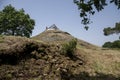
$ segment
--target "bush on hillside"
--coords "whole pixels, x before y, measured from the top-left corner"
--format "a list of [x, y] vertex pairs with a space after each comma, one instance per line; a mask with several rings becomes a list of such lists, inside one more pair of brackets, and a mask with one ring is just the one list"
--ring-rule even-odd
[[111, 48], [112, 46], [112, 42], [105, 42], [103, 46], [101, 47], [107, 48]]
[[109, 42], [103, 43], [105, 44], [101, 47], [108, 48], [120, 48], [120, 40], [117, 40], [113, 42]]
[[73, 57], [75, 49], [76, 49], [77, 41], [77, 39], [73, 39], [67, 43], [63, 44], [62, 53], [62, 54], [71, 58]]
[[117, 40], [112, 43], [112, 48], [120, 48], [120, 40]]

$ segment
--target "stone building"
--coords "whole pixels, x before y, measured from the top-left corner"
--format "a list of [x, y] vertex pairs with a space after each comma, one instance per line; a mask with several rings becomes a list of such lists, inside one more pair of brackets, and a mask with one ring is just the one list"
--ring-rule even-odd
[[46, 27], [46, 31], [49, 30], [59, 30], [59, 28], [54, 24], [49, 27]]

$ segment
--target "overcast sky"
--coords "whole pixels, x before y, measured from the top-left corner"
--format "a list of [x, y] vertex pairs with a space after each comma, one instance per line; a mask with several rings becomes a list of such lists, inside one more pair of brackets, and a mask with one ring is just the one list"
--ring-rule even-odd
[[98, 13], [98, 12], [93, 16], [91, 18], [93, 22], [93, 23], [89, 25], [90, 27], [88, 31], [86, 31], [81, 23], [81, 18], [79, 16], [79, 12], [76, 5], [73, 2], [73, 0], [0, 0], [0, 10], [2, 10], [6, 5], [11, 4], [17, 9], [19, 9], [23, 8], [27, 14], [28, 13], [31, 17], [31, 18], [35, 20], [36, 24], [34, 29], [33, 32], [32, 36], [34, 36], [44, 31], [47, 25], [48, 27], [52, 25], [52, 24], [56, 24], [57, 27], [64, 31], [66, 31], [70, 33], [72, 35], [78, 38], [93, 44], [100, 46], [104, 44], [104, 42], [110, 41], [114, 41], [114, 40], [118, 39], [118, 35], [113, 34], [115, 35], [107, 36], [107, 37], [103, 35], [103, 29], [106, 27], [114, 27], [116, 22], [120, 22], [120, 10], [117, 10], [115, 6], [111, 5], [106, 7], [105, 8], [103, 11]]

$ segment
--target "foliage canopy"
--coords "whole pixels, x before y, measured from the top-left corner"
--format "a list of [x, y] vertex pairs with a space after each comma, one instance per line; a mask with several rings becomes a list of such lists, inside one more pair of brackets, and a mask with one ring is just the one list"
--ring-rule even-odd
[[74, 0], [74, 3], [78, 6], [78, 10], [80, 10], [80, 16], [82, 19], [81, 23], [85, 25], [90, 24], [91, 23], [90, 16], [95, 14], [96, 11], [98, 11], [98, 12], [103, 10], [105, 6], [106, 6], [110, 3], [108, 2], [113, 3], [118, 7], [116, 8], [120, 9], [120, 0], [109, 0], [111, 1], [103, 0]]
[[104, 28], [104, 30], [103, 31], [105, 36], [107, 36], [115, 33], [118, 34], [120, 33], [120, 22], [118, 23], [117, 24], [116, 22], [115, 27], [111, 28], [111, 27]]
[[10, 35], [19, 36], [23, 36], [30, 37], [31, 33], [32, 35], [32, 30], [34, 29], [35, 21], [32, 19], [30, 17], [27, 13], [26, 15], [24, 9], [16, 10], [13, 6], [9, 5], [5, 7], [4, 8], [1, 12], [0, 10], [0, 34], [5, 35]]
[[105, 44], [101, 47], [110, 48], [120, 48], [120, 40], [117, 40], [113, 42], [109, 42], [103, 43]]

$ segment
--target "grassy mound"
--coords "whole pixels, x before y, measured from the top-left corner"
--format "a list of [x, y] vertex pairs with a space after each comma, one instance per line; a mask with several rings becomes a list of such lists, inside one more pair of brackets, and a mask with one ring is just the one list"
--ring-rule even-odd
[[33, 39], [25, 38], [25, 37], [5, 36], [0, 36], [0, 80], [120, 80], [120, 51], [118, 50], [104, 50], [101, 48], [95, 47], [95, 46], [91, 48], [91, 46], [90, 44], [86, 45], [86, 43], [76, 42], [70, 40], [68, 41], [59, 41], [62, 43], [54, 42], [52, 43]]
[[[49, 31], [45, 31], [41, 33], [36, 36], [32, 37], [32, 39], [37, 40], [43, 41], [49, 43], [56, 43], [54, 44], [59, 43], [68, 42], [72, 40], [73, 39], [75, 39], [75, 37], [74, 37], [70, 34], [67, 32], [66, 32], [59, 30], [47, 30]], [[78, 39], [77, 40], [78, 45], [84, 48], [87, 48], [92, 49], [98, 47], [82, 40]]]
[[58, 30], [47, 30], [49, 31], [45, 31], [36, 36], [32, 37], [33, 39], [40, 40], [47, 42], [51, 42], [62, 41], [69, 41], [74, 38], [69, 34], [69, 33]]
[[76, 58], [74, 54], [74, 56], [76, 59], [74, 60], [69, 57], [70, 56], [62, 55], [61, 53], [62, 45], [48, 44], [44, 44], [46, 43], [36, 41], [26, 38], [20, 37], [4, 36], [0, 39], [4, 41], [0, 43], [3, 47], [1, 47], [0, 52], [0, 79], [3, 80], [21, 80], [36, 79], [49, 80], [58, 79], [60, 80], [65, 78], [63, 77], [70, 77], [67, 75], [65, 76], [64, 73], [69, 72], [76, 73], [78, 67], [79, 68], [82, 64], [83, 66], [83, 61], [78, 57]]

